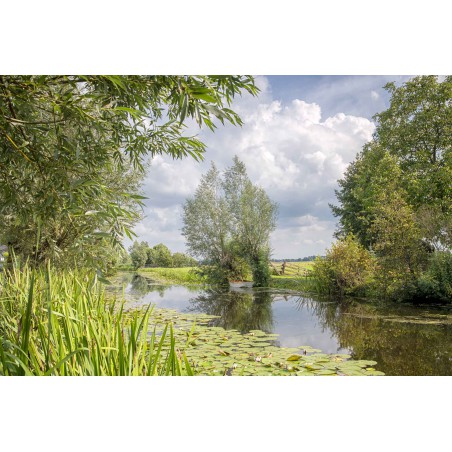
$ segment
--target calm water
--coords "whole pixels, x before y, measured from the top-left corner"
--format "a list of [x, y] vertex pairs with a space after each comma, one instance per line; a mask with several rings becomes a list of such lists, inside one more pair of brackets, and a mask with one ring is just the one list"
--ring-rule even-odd
[[388, 375], [452, 375], [452, 308], [441, 308], [370, 304], [356, 301], [340, 302], [329, 302], [273, 290], [214, 291], [175, 285], [160, 285], [141, 275], [123, 274], [121, 278], [130, 307], [154, 304], [158, 307], [175, 309], [182, 312], [203, 313], [220, 316], [213, 324], [229, 329], [235, 329], [245, 332], [256, 329], [279, 334], [279, 346], [292, 347], [307, 345], [320, 349], [326, 353], [349, 353], [352, 358], [374, 360], [378, 362], [376, 369], [384, 372]]

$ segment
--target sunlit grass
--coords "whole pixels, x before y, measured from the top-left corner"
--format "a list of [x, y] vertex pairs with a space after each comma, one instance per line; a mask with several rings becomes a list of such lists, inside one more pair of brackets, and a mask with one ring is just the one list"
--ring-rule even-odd
[[124, 312], [122, 304], [113, 299], [107, 299], [104, 291], [94, 275], [77, 271], [61, 273], [53, 269], [35, 270], [25, 267], [0, 274], [0, 375], [68, 375], [72, 376], [93, 375], [193, 375], [184, 353], [179, 351], [175, 338], [172, 323], [167, 324], [158, 335], [150, 322], [151, 307], [144, 311]]
[[194, 271], [196, 267], [170, 268], [141, 268], [137, 271], [140, 273], [144, 273], [151, 278], [160, 281], [167, 282], [171, 282], [183, 284], [200, 284], [204, 283], [203, 279], [198, 275]]

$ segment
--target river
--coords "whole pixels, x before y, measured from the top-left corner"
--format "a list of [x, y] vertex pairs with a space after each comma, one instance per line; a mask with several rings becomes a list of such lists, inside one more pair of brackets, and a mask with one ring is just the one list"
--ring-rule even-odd
[[152, 303], [157, 307], [174, 309], [187, 313], [202, 313], [219, 316], [212, 324], [227, 329], [235, 329], [245, 333], [251, 330], [261, 330], [279, 335], [276, 344], [283, 347], [294, 347], [305, 345], [321, 350], [325, 353], [348, 353], [354, 359], [377, 361], [376, 368], [388, 375], [399, 376], [422, 375], [452, 375], [452, 307], [417, 306], [381, 303], [369, 303], [355, 300], [341, 301], [328, 301], [287, 291], [274, 289], [244, 289], [225, 291], [202, 289], [196, 286], [164, 285], [139, 274], [123, 273], [120, 278], [125, 287], [128, 308], [138, 308]]

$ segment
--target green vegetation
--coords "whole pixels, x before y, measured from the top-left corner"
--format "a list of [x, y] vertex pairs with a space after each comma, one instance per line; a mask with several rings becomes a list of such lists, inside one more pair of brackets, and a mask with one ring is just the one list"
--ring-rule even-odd
[[203, 278], [197, 273], [195, 267], [179, 268], [164, 268], [152, 267], [150, 268], [142, 268], [137, 271], [140, 273], [142, 273], [157, 281], [177, 283], [178, 284], [204, 284], [205, 282]]
[[211, 169], [202, 178], [194, 197], [185, 201], [183, 218], [184, 226], [182, 232], [186, 239], [189, 252], [203, 261], [205, 266], [201, 271], [210, 282], [218, 284], [227, 284], [228, 280], [245, 280], [251, 272], [255, 286], [265, 287], [269, 285], [270, 275], [268, 268], [270, 255], [269, 236], [276, 226], [276, 206], [268, 197], [263, 189], [252, 184], [248, 177], [245, 166], [236, 156], [232, 166], [227, 169], [222, 177], [213, 163]]
[[184, 135], [185, 124], [189, 119], [214, 131], [214, 117], [223, 123], [242, 124], [240, 117], [229, 107], [234, 97], [244, 91], [255, 95], [258, 91], [251, 76], [0, 76], [0, 225], [0, 244], [8, 245], [10, 253], [37, 266], [49, 262], [61, 267], [70, 268], [84, 266], [107, 270], [123, 238], [133, 236], [132, 228], [139, 218], [143, 199], [138, 190], [144, 174], [146, 157], [164, 154], [176, 158], [190, 157], [201, 160], [206, 146], [196, 137]]
[[115, 299], [107, 299], [103, 290], [95, 278], [84, 272], [74, 271], [58, 272], [52, 269], [42, 270], [32, 270], [27, 266], [20, 270], [16, 268], [0, 274], [0, 375], [180, 375], [192, 375], [192, 370], [184, 354], [179, 351], [175, 339], [173, 325], [169, 322], [165, 323], [157, 335], [155, 314], [152, 310], [125, 312], [122, 305], [117, 303]]
[[320, 291], [317, 281], [312, 275], [313, 263], [312, 261], [303, 261], [301, 259], [296, 261], [292, 260], [274, 261], [270, 263], [270, 268], [271, 278], [270, 287], [274, 288], [291, 290], [301, 292], [311, 292], [315, 293]]
[[172, 254], [168, 247], [161, 243], [156, 245], [152, 248], [144, 241], [139, 242], [135, 240], [129, 249], [130, 255], [130, 261], [133, 268], [137, 269], [146, 265], [154, 267], [164, 267], [168, 268], [172, 267], [176, 268], [181, 267], [191, 267], [197, 265], [197, 261], [191, 257], [183, 253], [177, 252]]
[[316, 281], [318, 288], [329, 295], [335, 295], [341, 297], [345, 295], [362, 296], [375, 274], [376, 263], [371, 253], [361, 246], [353, 236], [349, 235], [344, 240], [340, 240], [332, 246], [331, 250], [327, 250], [326, 257], [322, 259], [318, 257], [314, 262], [312, 276]]
[[[441, 260], [450, 262], [452, 246], [452, 143], [451, 139], [452, 109], [452, 77], [447, 77], [441, 82], [434, 76], [415, 77], [400, 87], [390, 84], [385, 87], [392, 95], [389, 109], [375, 116], [377, 127], [373, 141], [365, 145], [363, 150], [349, 166], [343, 179], [339, 181], [340, 188], [336, 193], [340, 206], [332, 206], [333, 212], [339, 219], [338, 237], [342, 240], [328, 253], [326, 262], [319, 261], [314, 273], [321, 279], [325, 291], [333, 292], [337, 290], [342, 267], [358, 266], [365, 253], [351, 250], [355, 239], [368, 253], [365, 270], [359, 282], [345, 282], [343, 293], [360, 293], [394, 300], [429, 301], [451, 300], [449, 288], [452, 284], [451, 274], [446, 271], [438, 273], [438, 267], [435, 263]], [[339, 248], [350, 251], [341, 258], [334, 258]], [[327, 266], [336, 274], [333, 278], [327, 277]]]
[[327, 355], [307, 346], [287, 349], [272, 345], [277, 336], [255, 329], [244, 335], [235, 330], [206, 326], [216, 317], [208, 314], [182, 314], [172, 310], [149, 310], [126, 312], [122, 304], [118, 305], [115, 299], [108, 299], [95, 278], [85, 273], [73, 271], [62, 274], [51, 269], [43, 270], [32, 269], [28, 267], [1, 274], [0, 311], [0, 375], [98, 375], [245, 375], [383, 375], [372, 367], [376, 361], [350, 361], [348, 355]]

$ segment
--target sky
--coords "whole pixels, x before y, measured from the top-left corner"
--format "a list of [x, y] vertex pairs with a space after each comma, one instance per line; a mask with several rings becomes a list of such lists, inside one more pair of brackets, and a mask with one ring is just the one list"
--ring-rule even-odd
[[174, 252], [186, 252], [185, 239], [181, 234], [182, 222], [182, 207], [186, 199], [193, 196], [202, 175], [206, 173], [213, 161], [221, 171], [231, 165], [235, 154], [245, 163], [251, 181], [261, 186], [272, 200], [278, 204], [278, 226], [271, 236], [272, 257], [276, 259], [301, 258], [312, 255], [323, 255], [333, 242], [337, 219], [333, 217], [328, 203], [336, 203], [334, 191], [347, 166], [355, 157], [365, 143], [371, 140], [375, 127], [372, 117], [389, 106], [389, 96], [383, 86], [392, 80], [401, 85], [409, 76], [279, 76], [256, 76], [256, 82], [261, 91], [257, 97], [245, 94], [235, 100], [232, 108], [239, 113], [245, 124], [241, 127], [219, 124], [214, 133], [191, 125], [186, 133], [198, 135], [208, 146], [202, 163], [192, 159], [174, 160], [166, 156], [158, 156], [152, 159], [142, 190], [147, 199], [143, 219], [134, 229], [138, 240], [145, 240], [152, 246], [163, 242]]

